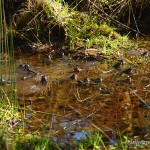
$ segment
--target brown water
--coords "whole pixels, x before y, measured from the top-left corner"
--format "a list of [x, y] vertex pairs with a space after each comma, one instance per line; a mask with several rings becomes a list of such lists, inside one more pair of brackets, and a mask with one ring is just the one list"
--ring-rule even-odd
[[[17, 71], [17, 82], [19, 102], [21, 106], [25, 105], [26, 109], [25, 128], [25, 132], [37, 132], [39, 135], [54, 134], [54, 140], [64, 142], [76, 140], [86, 137], [88, 131], [99, 131], [107, 137], [111, 138], [118, 130], [123, 134], [130, 133], [131, 136], [136, 135], [143, 139], [150, 139], [150, 109], [145, 107], [141, 107], [139, 97], [140, 97], [147, 102], [150, 102], [150, 64], [149, 57], [145, 58], [137, 58], [135, 63], [131, 63], [129, 57], [125, 58], [125, 63], [122, 69], [127, 68], [130, 66], [133, 67], [131, 75], [120, 75], [120, 70], [113, 69], [112, 64], [112, 60], [94, 61], [89, 61], [87, 62], [79, 60], [71, 60], [67, 57], [58, 59], [52, 59], [52, 61], [42, 64], [42, 55], [26, 56], [24, 54], [19, 56], [16, 61]], [[86, 83], [82, 85], [78, 84], [78, 80], [84, 80], [84, 78], [102, 78], [102, 83], [96, 83], [94, 82]], [[35, 71], [38, 75], [33, 76], [24, 70], [20, 70], [18, 66], [23, 63], [28, 63], [31, 70]], [[47, 85], [40, 84], [41, 75], [45, 75], [48, 81]], [[149, 40], [139, 43], [146, 48], [150, 50]], [[82, 70], [78, 73], [74, 73], [74, 65], [78, 65]], [[73, 73], [77, 74], [77, 80], [71, 80], [70, 77]], [[130, 76], [132, 80], [124, 82]], [[21, 79], [24, 77], [29, 77], [24, 80]], [[141, 63], [141, 59], [145, 60]], [[135, 91], [137, 95], [134, 94]]]

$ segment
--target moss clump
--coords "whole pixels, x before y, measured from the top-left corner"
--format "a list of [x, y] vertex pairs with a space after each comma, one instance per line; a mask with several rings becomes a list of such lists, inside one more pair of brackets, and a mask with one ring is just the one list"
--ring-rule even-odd
[[[111, 22], [103, 19], [99, 15], [95, 14], [91, 16], [88, 9], [83, 9], [86, 11], [78, 11], [73, 5], [60, 1], [54, 1], [42, 0], [35, 3], [29, 2], [25, 5], [24, 10], [17, 17], [15, 23], [17, 28], [15, 29], [21, 31], [20, 34], [21, 40], [25, 40], [36, 43], [46, 43], [51, 42], [53, 46], [55, 42], [55, 45], [59, 45], [60, 49], [65, 44], [71, 50], [75, 50], [81, 48], [96, 48], [106, 52], [113, 52], [113, 50], [118, 50], [122, 48], [127, 49], [133, 47], [134, 44], [126, 37], [124, 37], [117, 33], [115, 28], [111, 25]], [[20, 36], [17, 33], [16, 37]], [[104, 7], [101, 4], [100, 7]], [[87, 5], [88, 7], [88, 2]]]
[[27, 138], [27, 137], [21, 139], [20, 137], [16, 142], [15, 150], [38, 150], [42, 149], [47, 150], [60, 150], [59, 144], [52, 142], [52, 139], [51, 138], [43, 137], [39, 138], [39, 137], [30, 136], [30, 137]]
[[1, 136], [0, 134], [0, 148], [1, 150], [6, 149], [6, 145], [5, 141], [2, 134]]
[[129, 40], [127, 36], [122, 36], [118, 33], [115, 30], [115, 28], [110, 26], [105, 22], [97, 17], [92, 18], [90, 17], [86, 14], [80, 13], [79, 15], [75, 14], [72, 18], [69, 23], [68, 32], [70, 43], [70, 49], [75, 50], [73, 49], [86, 48], [96, 48], [104, 52], [112, 53], [121, 49], [121, 50], [126, 49], [130, 49], [130, 48], [135, 46], [135, 44], [131, 41]]

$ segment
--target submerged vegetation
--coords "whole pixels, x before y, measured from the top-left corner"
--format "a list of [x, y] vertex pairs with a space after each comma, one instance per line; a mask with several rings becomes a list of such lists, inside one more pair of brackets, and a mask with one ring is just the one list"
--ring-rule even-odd
[[[125, 150], [129, 148], [134, 148], [143, 147], [146, 145], [128, 145], [128, 135], [123, 135], [118, 131], [115, 136], [117, 137], [110, 138], [102, 132], [88, 133], [82, 140], [82, 138], [74, 142], [67, 143], [55, 142], [51, 133], [45, 134], [44, 136], [39, 134], [38, 130], [30, 134], [26, 134], [24, 131], [28, 117], [25, 112], [28, 111], [33, 114], [37, 112], [32, 110], [30, 107], [26, 109], [26, 104], [23, 100], [22, 108], [18, 103], [21, 103], [17, 96], [15, 58], [20, 52], [31, 54], [42, 54], [49, 53], [48, 58], [51, 62], [51, 54], [55, 53], [62, 56], [65, 55], [67, 58], [87, 60], [85, 57], [96, 60], [100, 58], [100, 59], [108, 60], [109, 63], [119, 59], [119, 65], [124, 62], [122, 60], [124, 54], [128, 55], [128, 51], [133, 50], [138, 45], [129, 38], [132, 34], [135, 40], [135, 35], [141, 34], [142, 28], [148, 29], [146, 25], [142, 26], [142, 21], [146, 22], [150, 19], [149, 15], [147, 20], [139, 21], [146, 13], [150, 6], [150, 2], [141, 0], [117, 1], [113, 0], [109, 1], [97, 0], [76, 0], [72, 1], [68, 0], [8, 0], [0, 0], [0, 81], [0, 149], [28, 150], [55, 149], [78, 149], [82, 150], [87, 149], [121, 149]], [[134, 66], [135, 64], [146, 60], [146, 56], [148, 52], [143, 50], [139, 58], [134, 55], [135, 57], [128, 58], [124, 57], [126, 63]], [[125, 78], [117, 80], [117, 84], [131, 81], [128, 75], [132, 69], [128, 68], [116, 74], [115, 76], [124, 74]], [[90, 84], [88, 80], [92, 80], [92, 84], [97, 86], [101, 80], [96, 78], [86, 78], [79, 80], [76, 82], [82, 86]], [[110, 94], [105, 84], [102, 84], [100, 88], [98, 89], [102, 96], [106, 97]], [[31, 70], [27, 64], [25, 64], [24, 70], [28, 71], [27, 75], [37, 75], [38, 73]], [[47, 101], [43, 93], [38, 95], [38, 99]], [[83, 102], [80, 98], [79, 92], [76, 97], [77, 97], [78, 101]], [[114, 69], [118, 70], [118, 64], [113, 65]], [[46, 92], [47, 94], [52, 95], [47, 87]], [[80, 72], [81, 69], [76, 67], [76, 72]], [[98, 71], [95, 71], [95, 75], [99, 73], [97, 72], [102, 69], [98, 67]], [[58, 114], [49, 113], [52, 117]], [[82, 115], [75, 109], [77, 115]], [[37, 111], [40, 115], [45, 112]], [[19, 80], [26, 80], [25, 76]], [[109, 65], [105, 65], [104, 68], [109, 68]], [[64, 81], [56, 81], [61, 82], [68, 81], [68, 78]], [[92, 125], [100, 131], [96, 125]], [[48, 118], [44, 118], [45, 120], [49, 122]], [[46, 78], [44, 78], [45, 83], [47, 84]], [[65, 126], [62, 131], [65, 132]], [[85, 56], [81, 57], [80, 53]], [[49, 127], [45, 125], [46, 126], [44, 130]], [[29, 98], [29, 103], [31, 103]]]

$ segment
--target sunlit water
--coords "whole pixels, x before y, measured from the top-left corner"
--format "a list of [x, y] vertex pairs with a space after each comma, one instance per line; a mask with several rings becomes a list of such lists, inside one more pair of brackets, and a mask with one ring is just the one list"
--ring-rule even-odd
[[[58, 59], [53, 59], [50, 62], [42, 63], [41, 55], [27, 56], [23, 55], [16, 59], [18, 96], [21, 107], [26, 107], [27, 111], [26, 110], [25, 129], [26, 132], [37, 132], [39, 135], [54, 134], [54, 141], [67, 142], [80, 139], [86, 137], [88, 131], [100, 131], [105, 137], [110, 138], [118, 131], [123, 134], [129, 133], [133, 136], [138, 136], [143, 139], [150, 139], [150, 119], [149, 108], [140, 106], [141, 104], [139, 98], [140, 97], [147, 102], [150, 102], [150, 65], [149, 56], [143, 59], [142, 63], [140, 59], [133, 63], [129, 63], [130, 58], [126, 58], [125, 63], [120, 71], [112, 67], [112, 61], [108, 60], [100, 61], [88, 61], [88, 62], [76, 60], [71, 60], [67, 57]], [[23, 63], [28, 63], [31, 70], [37, 73], [35, 76], [21, 69], [18, 66]], [[83, 81], [85, 77], [91, 79], [102, 78], [102, 83], [89, 82], [82, 85], [79, 84], [79, 80]], [[126, 68], [131, 67], [133, 68], [131, 74], [127, 75], [122, 75], [120, 72]], [[40, 83], [41, 75], [45, 75], [49, 83], [45, 84]], [[139, 43], [149, 50], [150, 46], [147, 41]], [[74, 65], [78, 65], [82, 70], [78, 73], [74, 72]], [[77, 74], [77, 80], [69, 79], [72, 74]], [[128, 81], [128, 77], [131, 77], [131, 81]], [[138, 97], [133, 93], [133, 91], [137, 93]], [[147, 42], [145, 45], [142, 43]]]

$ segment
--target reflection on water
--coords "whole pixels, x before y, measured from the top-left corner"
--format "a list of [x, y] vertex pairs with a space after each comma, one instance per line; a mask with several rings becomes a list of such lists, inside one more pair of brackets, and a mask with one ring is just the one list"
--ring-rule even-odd
[[[24, 57], [24, 56], [16, 60], [16, 66], [18, 66], [22, 63], [28, 63], [32, 71], [36, 72], [36, 75], [32, 76], [32, 73], [25, 70], [21, 71], [17, 67], [17, 77], [18, 95], [20, 104], [25, 104], [27, 109], [30, 109], [26, 113], [26, 123], [25, 130], [28, 132], [33, 131], [37, 131], [41, 134], [47, 134], [51, 133], [55, 135], [53, 140], [58, 142], [61, 136], [61, 142], [77, 140], [82, 138], [86, 138], [87, 131], [96, 130], [103, 131], [103, 133], [110, 136], [119, 129], [121, 134], [122, 133], [132, 132], [132, 135], [136, 135], [150, 139], [150, 119], [149, 108], [143, 108], [139, 106], [140, 102], [138, 97], [132, 93], [129, 89], [130, 88], [136, 92], [144, 100], [150, 103], [150, 66], [149, 57], [143, 62], [132, 64], [126, 59], [122, 70], [132, 66], [132, 74], [122, 74], [121, 71], [112, 67], [112, 60], [108, 60], [100, 62], [92, 61], [85, 62], [77, 60], [75, 61], [65, 58], [53, 60], [47, 64], [42, 63], [38, 56], [30, 56]], [[45, 75], [48, 81], [46, 85], [41, 84], [41, 75]], [[74, 72], [74, 66], [79, 66], [82, 70], [78, 72]], [[70, 79], [71, 74], [76, 74], [78, 79]], [[96, 82], [102, 79], [102, 82]], [[31, 103], [27, 103], [30, 99]], [[131, 80], [128, 80], [130, 76]]]

